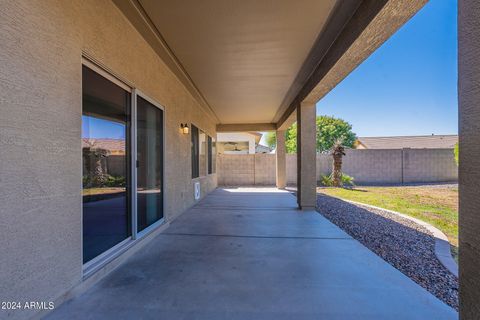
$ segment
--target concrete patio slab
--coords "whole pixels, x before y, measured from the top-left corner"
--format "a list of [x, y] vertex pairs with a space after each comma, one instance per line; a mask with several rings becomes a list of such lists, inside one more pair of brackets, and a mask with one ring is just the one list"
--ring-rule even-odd
[[[457, 319], [456, 312], [316, 213], [304, 213], [293, 208], [286, 210], [284, 205], [295, 204], [295, 199], [291, 194], [273, 189], [250, 190], [244, 189], [231, 192], [226, 189], [218, 189], [172, 223], [170, 227], [116, 270], [83, 294], [66, 303], [49, 315], [49, 319], [282, 319]], [[222, 208], [229, 203], [239, 204], [234, 208]]]
[[339, 239], [350, 238], [350, 236], [332, 224], [326, 219], [313, 211], [303, 212], [299, 211], [295, 216], [292, 216], [292, 211], [280, 210], [267, 210], [263, 209], [253, 210], [238, 209], [228, 210], [215, 210], [209, 209], [206, 213], [204, 208], [195, 208], [190, 211], [190, 214], [181, 216], [171, 224], [166, 233], [171, 234], [212, 235], [219, 235], [253, 237], [279, 237], [286, 238], [291, 237], [300, 238], [304, 237], [309, 238], [335, 238]]
[[252, 208], [257, 209], [261, 208], [270, 209], [280, 209], [285, 210], [297, 208], [296, 198], [284, 196], [290, 193], [288, 191], [269, 188], [236, 188], [225, 188], [217, 189], [209, 194], [208, 196], [195, 206], [195, 208], [224, 208], [228, 209], [245, 208], [247, 209]]

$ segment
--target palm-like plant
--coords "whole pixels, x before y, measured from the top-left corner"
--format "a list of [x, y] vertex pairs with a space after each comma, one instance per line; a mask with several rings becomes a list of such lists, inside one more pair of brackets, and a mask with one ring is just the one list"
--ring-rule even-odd
[[333, 157], [333, 167], [332, 174], [333, 186], [336, 187], [340, 187], [343, 185], [342, 178], [342, 158], [345, 154], [345, 146], [344, 148], [342, 139], [337, 139], [332, 147], [331, 152], [331, 153]]
[[106, 159], [110, 153], [109, 151], [104, 149], [98, 148], [83, 148], [83, 157], [85, 158], [84, 162], [86, 165], [86, 173], [85, 186], [83, 186], [87, 188], [98, 187], [104, 187], [108, 179], [108, 175], [103, 169]]

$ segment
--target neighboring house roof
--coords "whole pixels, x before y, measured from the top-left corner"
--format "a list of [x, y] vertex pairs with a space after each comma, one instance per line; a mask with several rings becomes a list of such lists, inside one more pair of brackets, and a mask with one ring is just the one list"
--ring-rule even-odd
[[429, 148], [454, 148], [454, 146], [458, 141], [458, 135], [429, 135], [427, 136], [402, 136], [380, 137], [359, 137], [355, 143], [356, 148], [361, 149], [363, 148], [368, 149], [391, 149], [414, 148], [418, 149]]
[[256, 144], [260, 144], [259, 143], [263, 135], [262, 133], [256, 132], [247, 132], [247, 133], [255, 136], [255, 140]]
[[270, 147], [258, 144], [256, 147], [255, 152], [258, 153], [269, 153], [271, 152], [271, 148]]

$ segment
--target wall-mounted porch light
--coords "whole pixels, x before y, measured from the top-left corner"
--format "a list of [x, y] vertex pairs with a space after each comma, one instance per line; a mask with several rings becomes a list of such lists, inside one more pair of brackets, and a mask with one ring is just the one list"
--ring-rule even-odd
[[187, 123], [183, 124], [182, 122], [180, 128], [182, 133], [184, 134], [188, 134], [189, 132], [189, 128]]

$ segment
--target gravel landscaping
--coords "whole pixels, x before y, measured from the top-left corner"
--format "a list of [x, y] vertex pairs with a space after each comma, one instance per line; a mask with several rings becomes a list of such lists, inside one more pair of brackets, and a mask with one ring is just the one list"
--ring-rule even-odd
[[450, 306], [458, 310], [458, 279], [452, 274], [437, 260], [434, 250], [434, 237], [423, 227], [413, 222], [386, 211], [349, 203], [340, 199], [317, 193], [317, 211], [386, 261]]

